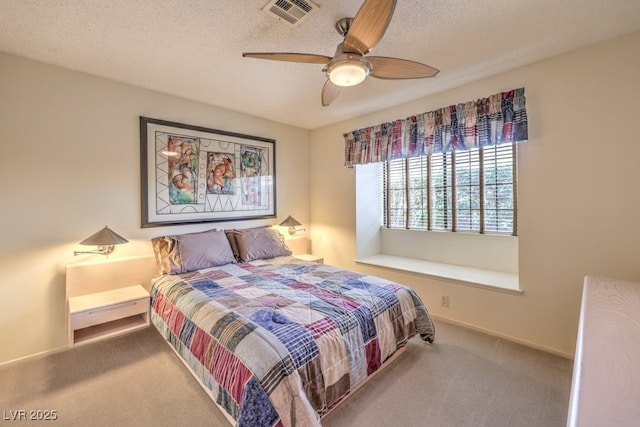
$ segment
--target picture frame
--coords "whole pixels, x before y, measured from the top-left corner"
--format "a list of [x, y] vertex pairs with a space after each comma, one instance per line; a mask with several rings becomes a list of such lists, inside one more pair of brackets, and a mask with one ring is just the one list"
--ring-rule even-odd
[[275, 140], [272, 139], [140, 116], [141, 168], [141, 224], [143, 228], [149, 227], [193, 223], [250, 220], [276, 217], [275, 158]]

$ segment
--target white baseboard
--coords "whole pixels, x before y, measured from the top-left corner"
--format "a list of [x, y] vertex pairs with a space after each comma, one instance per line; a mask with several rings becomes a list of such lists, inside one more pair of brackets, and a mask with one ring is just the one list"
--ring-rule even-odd
[[7, 367], [16, 365], [30, 361], [36, 359], [41, 358], [64, 351], [68, 350], [72, 347], [66, 346], [57, 348], [25, 356], [0, 363], [0, 370]]
[[[553, 354], [570, 360], [574, 360], [574, 355], [569, 353], [562, 352], [555, 349], [543, 346], [524, 340], [517, 338], [491, 330], [479, 327], [475, 325], [451, 319], [437, 315], [431, 313], [431, 317], [436, 320], [456, 325], [480, 332], [503, 339], [538, 350]], [[433, 342], [437, 343], [437, 330], [436, 333], [436, 340]]]

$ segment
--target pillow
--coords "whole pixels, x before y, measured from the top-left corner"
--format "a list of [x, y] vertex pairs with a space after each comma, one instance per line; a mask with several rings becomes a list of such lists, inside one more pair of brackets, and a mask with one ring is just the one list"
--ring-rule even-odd
[[224, 231], [209, 230], [204, 232], [159, 237], [151, 240], [161, 274], [178, 274], [235, 262], [234, 256]]
[[230, 229], [231, 230], [225, 230], [225, 233], [228, 240], [233, 253], [234, 257], [237, 261], [240, 261], [239, 253], [237, 244], [235, 236], [234, 230]]
[[276, 230], [269, 228], [252, 228], [254, 229], [234, 230], [235, 237], [238, 248], [239, 256], [242, 261], [246, 262], [258, 259], [271, 258], [281, 256], [291, 255], [292, 251], [287, 246], [284, 241], [284, 237]]
[[157, 263], [159, 268], [159, 274], [171, 274], [180, 269], [180, 259], [178, 251], [176, 236], [161, 236], [152, 239], [152, 245]]
[[243, 261], [241, 260], [236, 239], [235, 234], [237, 232], [244, 232], [250, 230], [256, 230], [271, 227], [268, 225], [264, 226], [256, 227], [244, 229], [229, 229], [224, 231], [230, 244], [234, 256], [237, 261]]
[[235, 262], [236, 261], [229, 243], [224, 231], [211, 231], [207, 233], [186, 234], [177, 236], [179, 250], [182, 261], [182, 273], [203, 269]]

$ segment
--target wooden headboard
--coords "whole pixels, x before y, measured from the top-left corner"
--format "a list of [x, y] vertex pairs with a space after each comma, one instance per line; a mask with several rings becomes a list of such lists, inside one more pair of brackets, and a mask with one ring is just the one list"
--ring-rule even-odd
[[150, 290], [152, 278], [158, 274], [158, 267], [154, 256], [144, 256], [120, 258], [112, 260], [105, 260], [66, 264], [66, 298], [104, 291], [137, 284], [142, 285], [145, 289]]

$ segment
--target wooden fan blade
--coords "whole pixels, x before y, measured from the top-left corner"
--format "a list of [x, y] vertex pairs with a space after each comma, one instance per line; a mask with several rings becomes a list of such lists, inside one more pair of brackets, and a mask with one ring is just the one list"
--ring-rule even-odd
[[384, 34], [392, 17], [396, 4], [396, 0], [366, 0], [363, 4], [354, 18], [345, 37], [343, 51], [347, 53], [356, 53], [364, 55], [377, 45]]
[[322, 106], [329, 106], [332, 101], [339, 95], [340, 91], [340, 87], [334, 84], [329, 80], [327, 80], [323, 87], [322, 92]]
[[435, 76], [439, 70], [424, 64], [408, 60], [396, 58], [373, 56], [366, 57], [372, 67], [371, 76], [383, 79], [405, 79], [426, 78]]
[[250, 52], [248, 53], [242, 53], [243, 57], [263, 59], [292, 62], [307, 63], [311, 63], [325, 65], [333, 58], [321, 55], [298, 53], [287, 53], [265, 52]]

